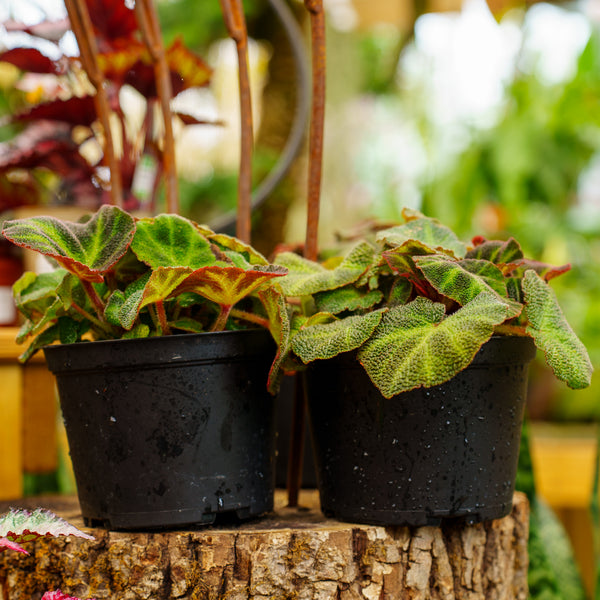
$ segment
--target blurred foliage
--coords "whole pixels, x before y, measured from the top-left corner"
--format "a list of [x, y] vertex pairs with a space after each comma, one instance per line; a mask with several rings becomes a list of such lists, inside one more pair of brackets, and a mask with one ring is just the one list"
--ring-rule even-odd
[[[158, 3], [159, 16], [164, 38], [168, 46], [178, 35], [183, 36], [186, 45], [197, 50], [206, 48], [216, 39], [229, 37], [224, 23], [219, 0], [211, 0], [199, 2], [195, 0], [163, 0]], [[250, 31], [254, 20], [259, 16], [267, 4], [267, 0], [245, 0], [243, 4], [249, 31]]]

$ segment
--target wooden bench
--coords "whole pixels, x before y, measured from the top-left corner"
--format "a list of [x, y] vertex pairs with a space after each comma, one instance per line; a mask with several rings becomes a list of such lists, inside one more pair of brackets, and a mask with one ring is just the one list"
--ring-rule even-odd
[[15, 338], [19, 329], [11, 327], [0, 327], [0, 499], [11, 499], [23, 497], [23, 473], [39, 474], [52, 473], [57, 469], [57, 407], [53, 375], [47, 370], [42, 353], [38, 353], [27, 365], [19, 364], [18, 359], [24, 348], [16, 344]]

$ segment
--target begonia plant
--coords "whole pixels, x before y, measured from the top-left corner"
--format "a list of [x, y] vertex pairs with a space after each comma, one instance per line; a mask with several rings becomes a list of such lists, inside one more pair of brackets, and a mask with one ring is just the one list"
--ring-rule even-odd
[[178, 215], [164, 214], [153, 217], [135, 218], [117, 207], [104, 205], [86, 221], [76, 223], [43, 216], [6, 221], [2, 235], [17, 245], [41, 253], [56, 263], [58, 268], [46, 273], [26, 272], [13, 286], [16, 306], [25, 319], [17, 340], [30, 342], [21, 359], [26, 360], [42, 347], [55, 342], [74, 343], [84, 339], [97, 340], [146, 337], [189, 332], [202, 332], [260, 326], [268, 328], [278, 344], [286, 328], [287, 314], [283, 294], [274, 282], [288, 272], [284, 267], [272, 265], [256, 250], [234, 237], [219, 233]]
[[548, 281], [570, 269], [569, 265], [557, 267], [526, 259], [517, 240], [496, 241], [477, 236], [467, 245], [444, 225], [415, 211], [404, 210], [404, 224], [378, 231], [373, 239], [357, 241], [346, 253], [320, 263], [308, 260], [292, 252], [281, 252], [274, 261], [290, 271], [279, 282], [293, 311], [290, 329], [281, 347], [281, 363], [291, 369], [353, 351], [375, 385], [387, 399], [410, 389], [435, 386], [449, 380], [469, 365], [480, 348], [494, 335], [531, 336], [556, 376], [573, 388], [583, 388], [590, 384], [592, 368], [587, 351], [567, 322]]

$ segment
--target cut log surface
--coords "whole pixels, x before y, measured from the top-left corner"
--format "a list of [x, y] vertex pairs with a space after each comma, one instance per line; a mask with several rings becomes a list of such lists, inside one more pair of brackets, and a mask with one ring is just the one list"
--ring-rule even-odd
[[[95, 541], [73, 538], [44, 538], [25, 543], [30, 556], [8, 551], [0, 552], [0, 600], [38, 600], [44, 591], [60, 589], [67, 594], [85, 598], [124, 600], [134, 599], [279, 600], [427, 600], [527, 600], [527, 549], [529, 509], [526, 496], [516, 493], [512, 513], [503, 519], [475, 525], [446, 524], [441, 527], [383, 527], [343, 523], [323, 517], [319, 510], [316, 491], [301, 491], [299, 509], [285, 508], [285, 494], [277, 493], [275, 513], [249, 523], [184, 531], [148, 533], [111, 532], [101, 529], [84, 529], [75, 499], [54, 498], [36, 499], [36, 506], [41, 504], [96, 537]], [[11, 505], [33, 508], [30, 498]]]

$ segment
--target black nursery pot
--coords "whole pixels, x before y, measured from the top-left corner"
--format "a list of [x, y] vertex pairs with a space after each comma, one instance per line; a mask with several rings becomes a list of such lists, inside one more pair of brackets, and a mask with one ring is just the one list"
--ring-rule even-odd
[[87, 525], [102, 525], [112, 529], [144, 529], [210, 523], [221, 513], [229, 513], [241, 519], [257, 516], [273, 508], [275, 441], [274, 400], [266, 390], [267, 375], [276, 349], [267, 330], [246, 330], [158, 337], [136, 340], [119, 340], [51, 346], [44, 349], [49, 368], [56, 376], [82, 514]]
[[527, 389], [528, 364], [535, 355], [535, 347], [530, 337], [494, 337], [481, 348], [470, 366], [446, 383], [429, 389], [419, 388], [386, 400], [374, 386], [352, 353], [316, 363], [307, 370], [307, 379], [310, 419], [322, 510], [325, 515], [345, 521], [383, 525], [439, 525], [442, 519], [459, 518], [474, 522], [503, 517], [510, 512], [514, 490], [523, 413]]

